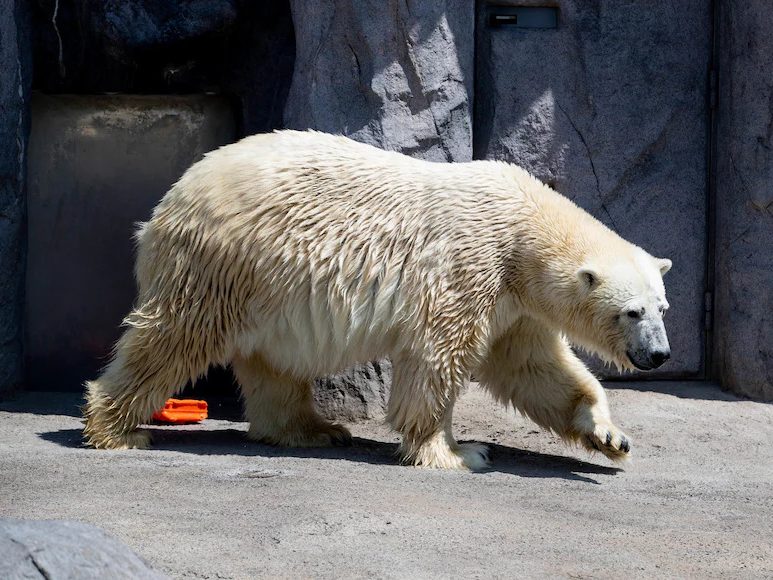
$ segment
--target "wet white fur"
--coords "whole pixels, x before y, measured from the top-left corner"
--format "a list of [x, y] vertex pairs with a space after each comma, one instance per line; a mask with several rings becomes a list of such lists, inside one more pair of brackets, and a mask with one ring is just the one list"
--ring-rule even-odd
[[[594, 218], [516, 166], [488, 161], [454, 164], [429, 163], [322, 133], [285, 131], [248, 138], [211, 153], [185, 173], [138, 231], [137, 280], [138, 298], [112, 360], [98, 379], [87, 383], [85, 440], [97, 448], [143, 447], [148, 437], [135, 429], [187, 381], [201, 376], [211, 364], [231, 364], [241, 385], [252, 438], [283, 445], [322, 445], [347, 439], [348, 432], [316, 415], [310, 395], [310, 379], [365, 361], [390, 355], [395, 367], [387, 420], [403, 435], [402, 459], [424, 466], [481, 468], [488, 461], [481, 446], [459, 447], [450, 431], [454, 397], [473, 375], [502, 403], [514, 405], [542, 426], [615, 459], [624, 458], [623, 435], [611, 422], [603, 388], [571, 351], [569, 339], [627, 369], [627, 330], [612, 319], [632, 301], [665, 301], [660, 269], [666, 264], [617, 236]], [[580, 272], [592, 268], [597, 283], [589, 288]]]

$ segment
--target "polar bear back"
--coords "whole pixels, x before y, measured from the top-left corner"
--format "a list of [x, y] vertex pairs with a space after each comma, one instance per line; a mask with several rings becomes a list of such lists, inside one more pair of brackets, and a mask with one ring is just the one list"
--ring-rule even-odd
[[188, 171], [158, 205], [150, 222], [140, 227], [137, 272], [140, 297], [166, 300], [175, 306], [160, 308], [193, 318], [195, 303], [229, 311], [221, 317], [238, 321], [239, 331], [228, 337], [226, 351], [272, 350], [285, 359], [277, 365], [306, 364], [305, 373], [318, 373], [427, 341], [427, 332], [438, 312], [461, 295], [473, 306], [492, 302], [499, 290], [500, 274], [495, 264], [501, 259], [496, 214], [513, 215], [520, 195], [512, 183], [496, 176], [505, 166], [497, 163], [433, 164], [322, 133], [283, 132], [254, 136], [212, 152]]
[[[565, 199], [547, 188], [518, 167], [489, 161], [449, 164], [425, 162], [340, 137], [314, 132], [283, 131], [249, 137], [211, 153], [188, 170], [158, 205], [150, 222], [140, 227], [137, 277], [141, 300], [163, 302], [156, 310], [203, 322], [210, 328], [190, 331], [221, 334], [223, 359], [235, 350], [271, 352], [276, 365], [314, 374], [337, 370], [349, 364], [397, 351], [432, 350], [433, 340], [441, 349], [469, 334], [481, 320], [493, 317], [514, 252], [512, 242], [524, 245], [567, 235], [565, 230], [589, 220], [594, 228], [606, 229]], [[557, 218], [545, 220], [540, 207], [558, 204]]]

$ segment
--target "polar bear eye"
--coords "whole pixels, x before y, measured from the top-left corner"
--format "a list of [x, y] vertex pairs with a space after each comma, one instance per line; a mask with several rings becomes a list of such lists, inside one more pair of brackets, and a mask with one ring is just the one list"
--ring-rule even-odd
[[642, 314], [642, 311], [636, 310], [630, 310], [627, 312], [627, 316], [632, 319], [637, 319], [641, 318]]

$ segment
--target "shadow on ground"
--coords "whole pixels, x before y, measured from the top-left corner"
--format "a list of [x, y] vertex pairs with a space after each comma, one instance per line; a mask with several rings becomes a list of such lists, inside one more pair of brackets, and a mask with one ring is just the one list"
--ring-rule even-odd
[[0, 411], [15, 413], [29, 413], [39, 415], [57, 415], [77, 417], [82, 416], [81, 408], [85, 401], [78, 393], [66, 392], [46, 392], [25, 391], [12, 394], [0, 402]]
[[[349, 447], [315, 448], [283, 448], [247, 441], [244, 431], [234, 429], [212, 430], [180, 429], [171, 430], [149, 427], [153, 440], [152, 450], [172, 451], [200, 455], [236, 455], [256, 457], [287, 457], [350, 461], [379, 465], [398, 465], [397, 444], [355, 437]], [[518, 449], [495, 444], [489, 444], [493, 464], [483, 473], [498, 472], [529, 478], [558, 478], [596, 484], [600, 483], [587, 475], [615, 475], [622, 469], [593, 464], [572, 458]], [[82, 433], [79, 429], [63, 429], [39, 434], [42, 439], [69, 448], [83, 448]]]
[[644, 381], [622, 381], [604, 381], [604, 388], [611, 390], [630, 390], [640, 392], [650, 392], [673, 396], [684, 399], [692, 399], [714, 401], [737, 402], [747, 401], [751, 399], [740, 397], [722, 389], [718, 384], [705, 382], [700, 380], [690, 381], [681, 380], [677, 381], [660, 380]]
[[[82, 407], [86, 402], [80, 393], [64, 392], [46, 392], [28, 391], [16, 393], [1, 401], [0, 402], [0, 411], [15, 413], [29, 413], [39, 415], [56, 415], [76, 417], [82, 417]], [[208, 418], [213, 419], [221, 419], [237, 421], [242, 419], [243, 413], [241, 401], [235, 396], [221, 396], [219, 397], [205, 397], [208, 404]], [[197, 398], [196, 393], [183, 393], [175, 398]]]

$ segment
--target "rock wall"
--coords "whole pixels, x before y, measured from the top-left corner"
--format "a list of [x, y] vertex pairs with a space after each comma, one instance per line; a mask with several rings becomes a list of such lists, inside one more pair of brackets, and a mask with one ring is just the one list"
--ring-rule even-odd
[[758, 399], [773, 401], [773, 82], [773, 11], [766, 0], [720, 1], [719, 34], [720, 47], [719, 72], [718, 120], [716, 144], [716, 274], [714, 312], [714, 372], [726, 389]]
[[381, 416], [386, 409], [392, 378], [392, 366], [389, 360], [356, 364], [353, 368], [330, 376], [317, 379], [314, 392], [315, 404], [322, 414], [330, 420], [351, 422]]
[[472, 113], [474, 22], [474, 3], [460, 0], [322, 0], [318, 1], [292, 0], [291, 4], [297, 42], [294, 76], [285, 110], [285, 127], [300, 129], [311, 128], [327, 132], [345, 134], [359, 141], [433, 161], [464, 161], [472, 158]]
[[24, 238], [25, 210], [26, 154], [30, 119], [29, 114], [29, 99], [31, 76], [30, 28], [27, 11], [27, 3], [23, 0], [10, 0], [0, 4], [0, 100], [0, 393], [19, 387], [23, 379], [22, 355], [23, 282], [25, 249]]

